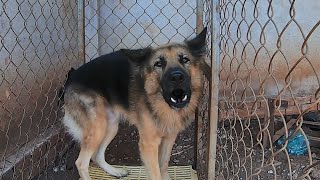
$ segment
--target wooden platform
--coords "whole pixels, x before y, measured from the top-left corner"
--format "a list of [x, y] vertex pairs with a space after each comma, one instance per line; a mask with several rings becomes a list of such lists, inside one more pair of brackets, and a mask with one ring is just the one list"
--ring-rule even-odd
[[[197, 176], [196, 171], [193, 170], [191, 166], [170, 166], [168, 170], [170, 176], [172, 180], [198, 180]], [[127, 169], [129, 171], [129, 175], [127, 177], [119, 178], [122, 180], [147, 180], [147, 177], [146, 172], [143, 166], [120, 166], [114, 165], [114, 167], [123, 168]], [[90, 175], [93, 180], [114, 180], [118, 178], [116, 178], [109, 175], [100, 168], [96, 166], [96, 165], [92, 163], [89, 168], [89, 171]]]

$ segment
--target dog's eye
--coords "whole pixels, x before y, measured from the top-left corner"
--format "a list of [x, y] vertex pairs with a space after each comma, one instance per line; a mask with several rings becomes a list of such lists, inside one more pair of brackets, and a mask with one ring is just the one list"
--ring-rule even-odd
[[162, 67], [163, 65], [162, 61], [156, 61], [154, 65], [156, 67]]
[[165, 67], [166, 66], [166, 62], [163, 56], [160, 56], [158, 60], [156, 60], [156, 62], [154, 64], [155, 67]]
[[181, 62], [185, 64], [191, 61], [189, 60], [191, 59], [186, 58], [188, 57], [183, 57], [181, 61]]
[[181, 54], [180, 53], [179, 58], [180, 63], [185, 64], [190, 62], [190, 59], [186, 57], [188, 56]]

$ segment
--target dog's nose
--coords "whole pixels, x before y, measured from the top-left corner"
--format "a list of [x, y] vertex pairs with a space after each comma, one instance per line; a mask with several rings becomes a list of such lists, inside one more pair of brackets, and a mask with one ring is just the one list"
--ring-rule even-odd
[[185, 79], [185, 77], [183, 73], [179, 71], [174, 71], [172, 72], [170, 78], [171, 76], [170, 80], [171, 78], [171, 82], [178, 83], [182, 83]]

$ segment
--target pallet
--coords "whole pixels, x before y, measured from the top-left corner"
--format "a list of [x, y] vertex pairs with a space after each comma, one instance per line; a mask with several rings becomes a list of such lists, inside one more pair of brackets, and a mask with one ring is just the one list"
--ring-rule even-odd
[[[191, 166], [170, 166], [168, 169], [169, 174], [172, 180], [198, 180], [197, 175], [195, 170], [193, 170]], [[129, 171], [129, 175], [126, 177], [120, 178], [120, 180], [147, 180], [147, 177], [145, 169], [143, 166], [121, 166], [115, 165], [114, 167], [127, 169]], [[92, 163], [89, 168], [89, 173], [92, 179], [95, 180], [112, 180], [119, 179], [109, 175], [100, 168], [96, 166], [96, 165]]]

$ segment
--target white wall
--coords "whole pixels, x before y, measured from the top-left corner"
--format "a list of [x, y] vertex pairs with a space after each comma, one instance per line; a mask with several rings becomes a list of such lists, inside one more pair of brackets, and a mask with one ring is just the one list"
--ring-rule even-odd
[[[272, 11], [269, 9], [269, 15], [273, 14], [272, 18], [268, 18], [268, 1], [258, 1], [256, 10], [252, 1], [220, 1], [228, 3], [227, 10], [222, 5], [221, 22], [221, 41], [222, 45], [221, 64], [221, 78], [222, 82], [221, 89], [229, 93], [236, 87], [238, 95], [246, 88], [249, 96], [265, 93], [267, 95], [277, 95], [281, 89], [285, 87], [285, 79], [289, 71], [302, 56], [301, 50], [304, 40], [303, 36], [307, 35], [320, 18], [318, 11], [320, 7], [320, 1], [295, 1], [295, 14], [294, 19], [279, 37], [284, 28], [290, 20], [290, 2], [286, 0], [272, 1]], [[156, 46], [172, 41], [181, 41], [195, 34], [196, 20], [196, 0], [183, 0], [179, 1], [159, 0], [155, 1], [143, 0], [136, 1], [122, 0], [98, 1], [88, 0], [86, 4], [86, 61], [103, 54], [122, 48], [135, 48], [144, 47], [149, 45]], [[317, 78], [320, 74], [314, 71], [312, 67], [316, 70], [320, 68], [319, 52], [320, 42], [320, 33], [318, 27], [308, 41], [308, 50], [307, 57], [310, 63], [305, 59], [300, 62], [293, 71], [291, 87], [293, 94], [314, 94], [319, 85]], [[281, 41], [281, 46], [277, 47], [277, 40]], [[291, 94], [287, 87], [285, 94]], [[241, 12], [245, 17], [243, 21]], [[294, 23], [298, 22], [299, 26]], [[249, 89], [252, 88], [254, 92]]]
[[101, 0], [87, 0], [85, 11], [86, 13], [86, 26], [85, 30], [86, 38], [86, 61], [98, 56], [122, 48], [139, 48], [149, 46], [156, 46], [168, 43], [169, 42], [178, 42], [195, 35], [196, 19], [196, 0], [170, 0], [156, 0], [158, 1], [142, 0], [135, 1], [127, 0], [111, 0], [107, 1]]
[[[223, 93], [223, 88], [228, 95], [236, 89], [239, 95], [247, 88], [247, 96], [263, 93], [262, 89], [266, 95], [277, 95], [281, 89], [285, 87], [285, 78], [288, 74], [290, 69], [294, 66], [303, 55], [301, 49], [306, 36], [320, 19], [320, 15], [319, 11], [320, 5], [320, 1], [312, 0], [306, 1], [300, 0], [296, 1], [294, 6], [295, 12], [294, 20], [290, 24], [290, 2], [286, 0], [280, 0], [276, 1], [272, 1], [272, 8], [270, 8], [269, 15], [274, 15], [270, 18], [268, 18], [268, 1], [258, 1], [256, 12], [252, 2], [247, 0], [243, 6], [239, 0], [236, 4], [235, 1], [221, 8], [222, 27], [221, 32], [222, 43], [221, 64], [222, 65], [221, 78], [224, 83], [221, 86], [221, 93]], [[310, 94], [314, 95], [316, 90], [320, 85], [317, 79], [320, 75], [320, 28], [318, 27], [312, 34], [308, 41], [308, 52], [306, 57], [295, 67], [291, 76], [292, 80], [291, 86], [293, 94], [305, 95]], [[285, 93], [290, 94], [289, 88], [286, 88]], [[288, 27], [285, 30], [285, 26], [289, 23]], [[255, 92], [252, 93], [250, 88]], [[277, 48], [277, 40], [279, 42]], [[260, 84], [263, 84], [261, 89]], [[314, 67], [315, 71], [311, 68]], [[230, 85], [234, 82], [233, 86]]]

